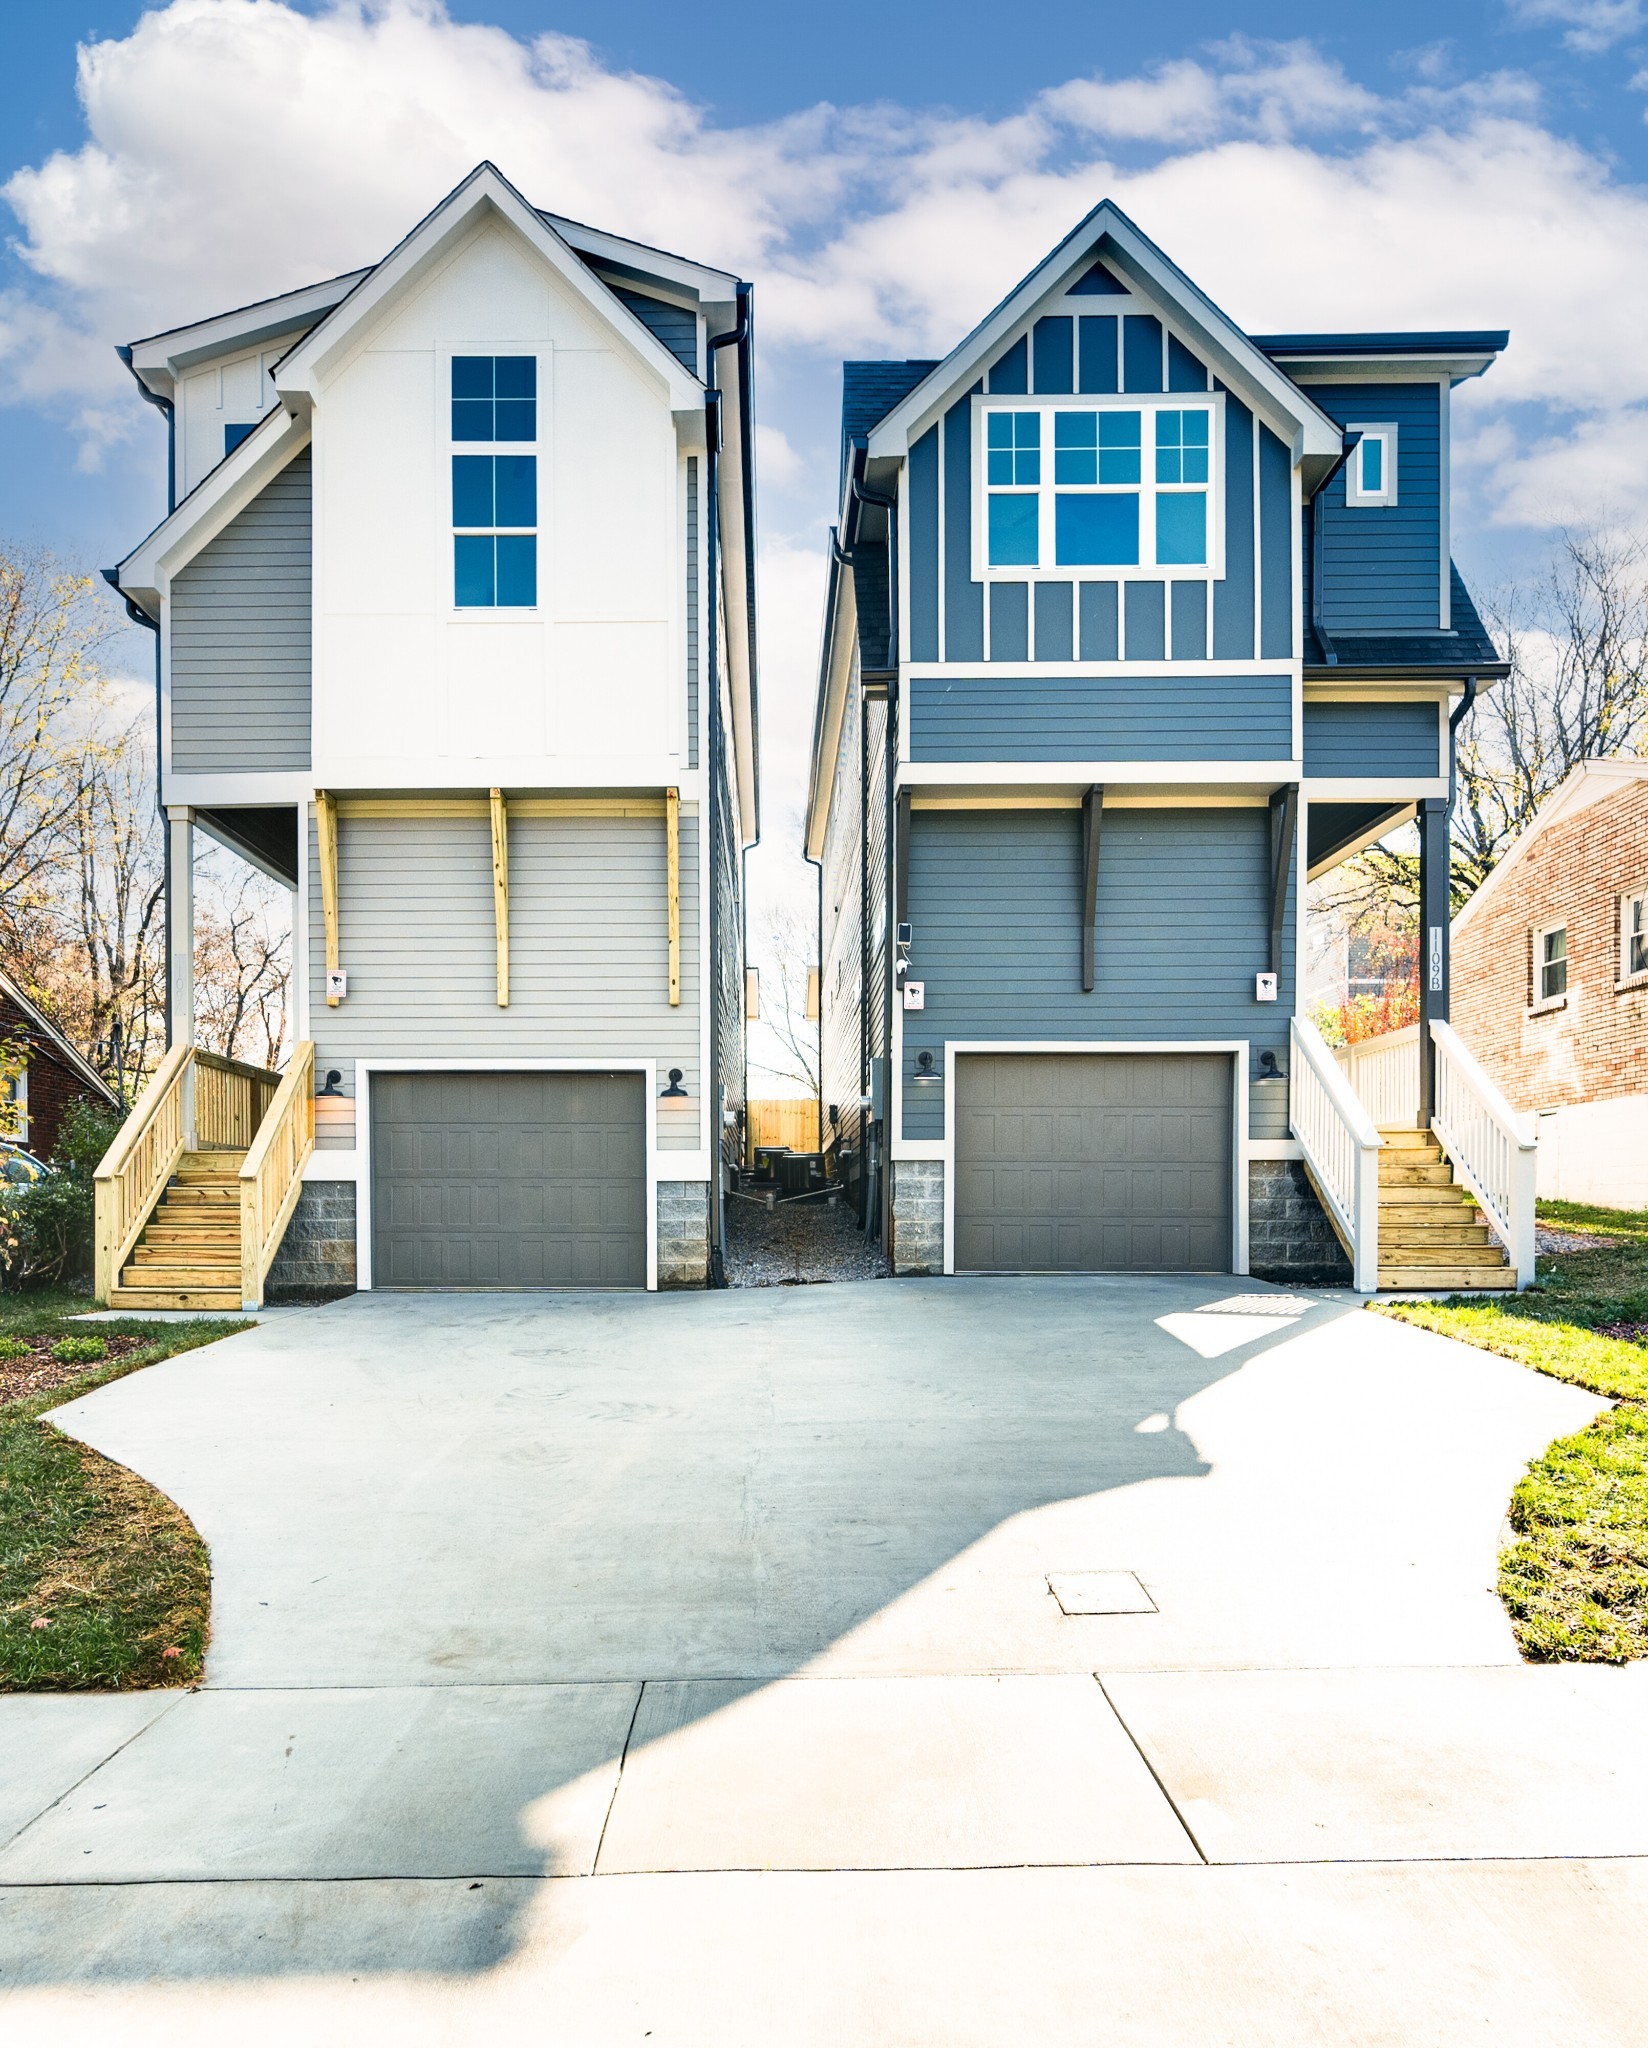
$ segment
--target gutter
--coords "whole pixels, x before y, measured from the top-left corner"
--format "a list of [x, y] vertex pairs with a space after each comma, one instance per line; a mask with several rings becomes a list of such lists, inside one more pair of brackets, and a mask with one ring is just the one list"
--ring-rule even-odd
[[[708, 972], [700, 977], [709, 1005], [710, 1072], [707, 1078], [711, 1127], [707, 1288], [726, 1288], [723, 1190], [725, 1111], [721, 1080], [721, 941], [718, 893], [725, 739], [722, 731], [718, 593], [720, 572], [719, 469], [722, 394], [715, 380], [715, 353], [733, 345], [739, 349], [739, 390], [744, 447], [743, 476], [748, 618], [753, 739], [754, 720], [752, 483], [749, 456], [754, 444], [748, 414], [748, 347], [750, 328], [750, 286], [741, 282], [736, 288], [739, 318], [733, 328], [708, 339], [705, 402], [706, 452], [705, 533], [708, 602], [706, 675], [710, 703], [707, 814], [710, 860], [708, 910]], [[740, 893], [747, 940], [747, 887]], [[741, 870], [747, 878], [747, 851], [741, 854]]]
[[1322, 615], [1322, 598], [1324, 578], [1324, 527], [1316, 505], [1321, 494], [1343, 470], [1361, 437], [1359, 430], [1345, 440], [1339, 457], [1320, 481], [1306, 502], [1309, 508], [1311, 525], [1311, 622], [1313, 632], [1329, 667], [1337, 667], [1338, 656], [1324, 625]]

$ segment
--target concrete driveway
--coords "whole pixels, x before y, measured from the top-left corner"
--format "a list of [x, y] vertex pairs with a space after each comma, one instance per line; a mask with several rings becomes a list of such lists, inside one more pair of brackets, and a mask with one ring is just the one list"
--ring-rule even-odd
[[202, 1692], [100, 1699], [0, 1699], [0, 2028], [8, 2042], [348, 2040], [740, 2043], [1269, 2042], [1640, 2042], [1636, 1957], [1648, 1928], [1648, 1672], [1522, 1668], [1492, 1586], [1504, 1501], [1526, 1460], [1600, 1404], [1508, 1363], [1335, 1302], [1226, 1280], [896, 1282], [707, 1296], [374, 1296], [303, 1314], [148, 1370], [58, 1412], [61, 1425], [155, 1480], [192, 1514], [214, 1557], [214, 1643]]

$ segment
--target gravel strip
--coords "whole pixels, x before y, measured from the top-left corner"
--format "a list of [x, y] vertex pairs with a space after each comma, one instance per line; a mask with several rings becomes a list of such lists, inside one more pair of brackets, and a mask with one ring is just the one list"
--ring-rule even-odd
[[833, 1206], [825, 1199], [815, 1196], [778, 1204], [770, 1215], [761, 1201], [729, 1197], [726, 1207], [726, 1267], [729, 1286], [746, 1287], [809, 1284], [885, 1278], [887, 1265], [880, 1246], [866, 1244], [853, 1211], [842, 1196]]

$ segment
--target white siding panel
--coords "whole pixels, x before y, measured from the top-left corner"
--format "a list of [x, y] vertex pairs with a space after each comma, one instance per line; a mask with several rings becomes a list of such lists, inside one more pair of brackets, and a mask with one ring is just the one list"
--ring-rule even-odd
[[558, 350], [555, 358], [552, 574], [556, 616], [566, 622], [665, 620], [669, 605], [667, 576], [676, 478], [676, 454], [671, 416], [638, 375], [613, 351]]
[[[700, 1119], [697, 817], [681, 819], [682, 1002], [669, 1006], [665, 835], [663, 818], [511, 818], [509, 831], [511, 1000], [507, 1010], [496, 1005], [490, 827], [477, 819], [342, 819], [339, 850], [340, 956], [349, 978], [349, 997], [333, 1010], [317, 999], [310, 1014], [319, 1073], [340, 1067], [346, 1093], [355, 1093], [354, 1061], [365, 1059], [472, 1059], [479, 1068], [496, 1059], [655, 1059], [661, 1088], [669, 1066], [682, 1068], [689, 1101], [677, 1112], [659, 1104], [660, 1149], [694, 1149], [702, 1143]], [[324, 989], [324, 929], [311, 822], [311, 986]]]

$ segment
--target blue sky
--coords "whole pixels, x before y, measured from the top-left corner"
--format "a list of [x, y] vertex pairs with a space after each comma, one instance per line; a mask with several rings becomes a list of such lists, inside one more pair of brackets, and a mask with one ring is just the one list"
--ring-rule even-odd
[[1110, 193], [1244, 326], [1510, 326], [1512, 349], [1456, 406], [1456, 540], [1463, 568], [1483, 590], [1527, 571], [1561, 519], [1641, 520], [1648, 508], [1648, 0], [1388, 0], [1380, 7], [1045, 4], [845, 0], [828, 8], [517, 0], [178, 0], [146, 9], [109, 0], [1, 0], [0, 189], [12, 215], [0, 273], [0, 533], [92, 568], [116, 558], [162, 509], [164, 435], [111, 354], [115, 342], [375, 259], [480, 157], [489, 155], [538, 203], [737, 269], [758, 284], [768, 838], [793, 843], [834, 469], [841, 356], [942, 352], [1096, 200]]

